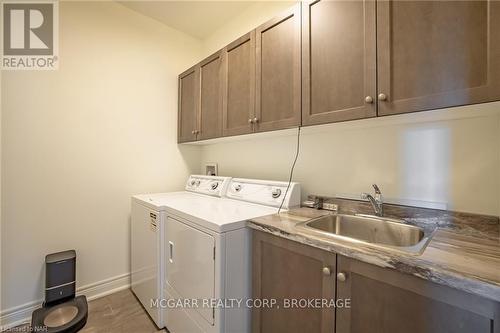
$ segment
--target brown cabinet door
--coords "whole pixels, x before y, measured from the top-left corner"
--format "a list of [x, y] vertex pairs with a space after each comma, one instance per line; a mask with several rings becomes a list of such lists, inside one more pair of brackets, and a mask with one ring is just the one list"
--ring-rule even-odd
[[383, 95], [380, 99], [378, 109], [378, 115], [386, 115], [425, 110], [492, 101], [500, 99], [500, 1], [490, 0], [478, 1], [377, 1], [377, 8], [378, 93]]
[[198, 105], [199, 87], [199, 73], [196, 66], [179, 75], [178, 84], [179, 95], [178, 96], [178, 143], [194, 141], [196, 140]]
[[279, 332], [294, 333], [317, 332], [332, 333], [334, 329], [335, 313], [334, 308], [315, 308], [311, 307], [299, 308], [284, 308], [287, 301], [315, 299], [335, 300], [335, 274], [336, 258], [334, 254], [261, 232], [253, 231], [253, 299], [277, 300], [277, 304], [280, 308], [253, 307], [252, 312], [252, 333], [275, 333]]
[[198, 120], [199, 126], [198, 140], [210, 139], [222, 136], [222, 104], [223, 80], [222, 51], [215, 54], [202, 61], [199, 66], [200, 78], [199, 121]]
[[253, 125], [250, 121], [255, 117], [255, 34], [253, 30], [227, 46], [224, 50], [224, 72], [225, 78], [224, 82], [223, 109], [223, 135], [228, 136], [252, 133], [253, 129]]
[[301, 119], [301, 95], [300, 44], [300, 4], [294, 6], [285, 13], [262, 25], [256, 29], [256, 118], [255, 131], [266, 131], [299, 126]]
[[337, 281], [337, 299], [350, 299], [350, 308], [337, 308], [336, 315], [336, 333], [452, 333], [494, 333], [499, 332], [499, 308], [498, 303], [456, 290], [448, 287], [435, 284], [391, 269], [381, 268], [337, 255], [337, 272], [346, 276], [345, 281]]
[[303, 3], [302, 14], [303, 19], [302, 30], [302, 125], [309, 125], [357, 119], [376, 116], [376, 17], [374, 0], [354, 1], [312, 1]]

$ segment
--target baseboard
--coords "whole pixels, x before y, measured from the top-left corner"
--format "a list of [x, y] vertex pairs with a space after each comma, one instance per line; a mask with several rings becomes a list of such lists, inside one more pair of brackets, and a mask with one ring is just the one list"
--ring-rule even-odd
[[[117, 276], [90, 284], [83, 286], [77, 288], [77, 295], [85, 295], [89, 301], [100, 298], [119, 291], [130, 288], [130, 272], [122, 275]], [[40, 308], [43, 300], [36, 300], [38, 301], [29, 302], [22, 305], [10, 308], [5, 310], [0, 313], [0, 332], [7, 330], [11, 328], [25, 323], [30, 322], [32, 313], [36, 309]]]
[[126, 289], [130, 288], [130, 273], [125, 273], [127, 274], [120, 275], [91, 284], [77, 288], [77, 295], [85, 295], [89, 301], [103, 297]]

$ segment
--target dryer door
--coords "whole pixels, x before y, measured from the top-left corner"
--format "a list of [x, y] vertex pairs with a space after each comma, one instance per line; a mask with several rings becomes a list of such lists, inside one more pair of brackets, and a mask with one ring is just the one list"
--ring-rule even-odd
[[214, 237], [204, 232], [187, 225], [175, 219], [168, 217], [166, 223], [165, 234], [167, 253], [166, 259], [167, 265], [167, 283], [184, 299], [195, 299], [199, 300], [199, 306], [197, 310], [210, 324], [214, 325], [213, 309], [210, 307], [202, 306], [203, 299], [211, 300], [215, 297], [214, 285], [215, 281], [215, 264], [214, 255], [215, 241]]

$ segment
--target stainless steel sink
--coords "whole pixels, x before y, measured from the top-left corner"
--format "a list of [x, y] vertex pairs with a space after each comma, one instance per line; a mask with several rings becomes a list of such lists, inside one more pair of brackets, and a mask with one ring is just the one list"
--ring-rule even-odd
[[371, 246], [380, 247], [414, 254], [418, 254], [422, 253], [430, 239], [430, 235], [426, 235], [423, 229], [415, 226], [403, 224], [405, 221], [371, 216], [334, 214], [336, 215], [327, 215], [302, 223], [296, 227], [304, 233], [344, 240], [361, 242]]

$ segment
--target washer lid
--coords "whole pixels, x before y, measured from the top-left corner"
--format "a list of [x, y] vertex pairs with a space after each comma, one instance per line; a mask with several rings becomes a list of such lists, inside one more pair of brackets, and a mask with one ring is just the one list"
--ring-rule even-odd
[[228, 177], [205, 176], [191, 175], [186, 184], [186, 191], [154, 194], [146, 194], [133, 196], [132, 200], [157, 211], [163, 211], [183, 218], [216, 232], [224, 232], [238, 229], [244, 227], [249, 219], [276, 213], [283, 202], [283, 210], [300, 205], [300, 185], [296, 183], [247, 179], [232, 179]]
[[172, 214], [193, 222], [211, 230], [218, 232], [222, 232], [239, 229], [245, 226], [247, 220], [257, 217], [274, 214], [277, 212], [277, 208], [226, 198], [222, 198], [200, 194], [185, 191], [179, 192], [152, 194], [137, 195], [132, 197], [133, 202], [138, 203], [156, 211], [166, 211], [167, 215]]
[[178, 192], [161, 193], [147, 194], [141, 194], [132, 196], [132, 201], [143, 205], [157, 211], [163, 211], [168, 207], [170, 202], [181, 200], [189, 200], [192, 198], [205, 197], [209, 198], [209, 196], [194, 193], [186, 191], [180, 191]]
[[219, 233], [239, 229], [245, 227], [249, 219], [273, 214], [277, 213], [278, 208], [225, 198], [216, 198], [207, 196], [201, 197], [202, 196], [188, 200], [180, 199], [171, 201], [166, 209], [167, 215], [171, 214], [185, 219], [211, 230]]

